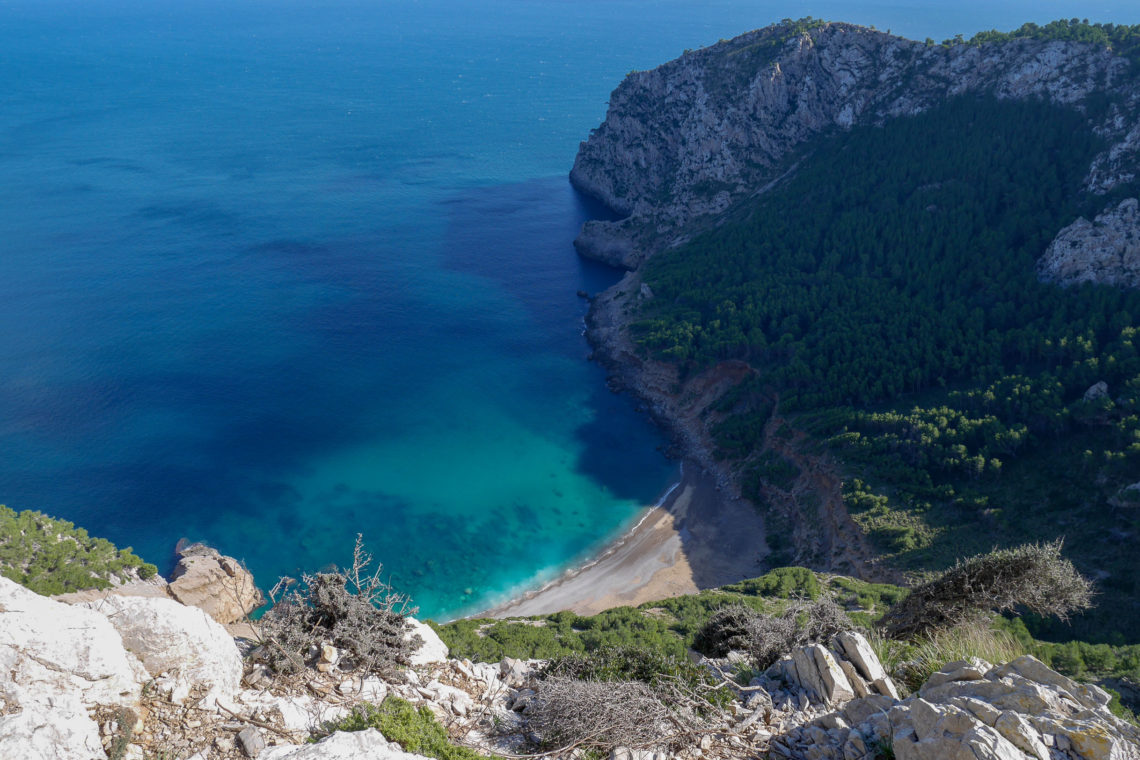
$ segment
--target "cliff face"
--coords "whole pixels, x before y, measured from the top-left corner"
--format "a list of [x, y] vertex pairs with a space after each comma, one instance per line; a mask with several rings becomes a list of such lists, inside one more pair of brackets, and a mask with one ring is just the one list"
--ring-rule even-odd
[[[1099, 195], [1133, 179], [1140, 157], [1140, 87], [1130, 73], [1131, 63], [1105, 49], [1078, 43], [1024, 39], [982, 45], [930, 46], [853, 25], [830, 23], [795, 33], [787, 26], [770, 27], [685, 55], [654, 70], [630, 74], [612, 94], [605, 122], [581, 145], [570, 178], [575, 186], [628, 217], [618, 222], [587, 222], [576, 244], [582, 254], [633, 270], [647, 255], [684, 239], [683, 225], [722, 212], [739, 199], [761, 191], [789, 168], [784, 165], [793, 149], [826, 131], [918, 113], [957, 94], [991, 92], [1000, 98], [1040, 97], [1087, 111], [1091, 125], [1109, 145], [1090, 165], [1085, 185]], [[1106, 95], [1107, 107], [1090, 108], [1088, 97], [1094, 93]]]
[[1136, 288], [1140, 285], [1140, 200], [1130, 198], [1098, 215], [1092, 223], [1082, 217], [1061, 231], [1038, 262], [1038, 275], [1043, 280], [1069, 285], [1091, 282]]

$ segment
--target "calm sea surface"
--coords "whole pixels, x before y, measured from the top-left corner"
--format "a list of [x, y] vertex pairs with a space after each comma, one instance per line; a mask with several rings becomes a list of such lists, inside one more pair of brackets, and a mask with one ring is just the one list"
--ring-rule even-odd
[[570, 244], [582, 220], [602, 212], [576, 197], [565, 180], [579, 140], [603, 119], [607, 95], [625, 73], [786, 17], [815, 16], [869, 24], [921, 39], [1063, 17], [1139, 23], [1135, 2], [769, 2], [765, 0], [510, 0], [130, 1], [0, 0], [0, 503], [59, 515], [137, 551], [166, 570], [179, 537], [206, 541], [246, 561], [265, 586], [278, 576], [347, 562], [356, 533], [428, 616], [446, 617], [479, 607], [553, 575], [615, 534], [676, 478], [676, 465], [658, 452], [665, 442], [627, 399], [610, 395], [581, 335], [585, 305], [574, 292], [600, 290], [616, 280], [615, 272], [577, 260]]

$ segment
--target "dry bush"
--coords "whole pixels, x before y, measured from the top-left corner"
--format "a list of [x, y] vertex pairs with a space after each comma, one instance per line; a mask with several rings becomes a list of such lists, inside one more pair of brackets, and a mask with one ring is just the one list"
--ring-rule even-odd
[[754, 630], [763, 615], [754, 609], [741, 605], [731, 605], [718, 609], [694, 637], [693, 648], [709, 657], [724, 657], [731, 651], [749, 651]]
[[265, 659], [275, 671], [288, 674], [301, 671], [325, 643], [335, 646], [340, 654], [340, 667], [389, 676], [398, 665], [406, 664], [410, 655], [423, 641], [417, 636], [408, 636], [410, 627], [405, 618], [417, 612], [407, 596], [395, 592], [380, 577], [381, 567], [370, 573], [368, 569], [374, 558], [363, 549], [362, 540], [358, 534], [351, 569], [327, 573], [303, 574], [299, 582], [284, 577], [269, 594], [274, 606], [259, 621]]
[[987, 613], [1010, 611], [1021, 606], [1042, 616], [1055, 616], [1065, 620], [1070, 612], [1090, 608], [1093, 590], [1092, 583], [1079, 574], [1070, 562], [1061, 556], [1062, 541], [1040, 544], [1029, 544], [1010, 549], [998, 550], [962, 561], [928, 582], [917, 587], [885, 616], [881, 624], [887, 637], [897, 639], [914, 639], [977, 620]]
[[579, 747], [609, 751], [617, 747], [642, 748], [666, 746], [702, 732], [705, 723], [681, 701], [666, 700], [660, 689], [638, 681], [585, 681], [553, 675], [542, 682], [538, 694], [526, 710], [528, 728], [538, 735], [546, 747]]
[[709, 656], [721, 657], [734, 650], [746, 652], [757, 668], [765, 669], [796, 648], [827, 640], [836, 634], [851, 627], [851, 623], [844, 612], [834, 601], [825, 598], [815, 602], [799, 602], [789, 605], [783, 613], [777, 616], [764, 615], [753, 609], [737, 605], [724, 608], [715, 613], [695, 637], [694, 648]]

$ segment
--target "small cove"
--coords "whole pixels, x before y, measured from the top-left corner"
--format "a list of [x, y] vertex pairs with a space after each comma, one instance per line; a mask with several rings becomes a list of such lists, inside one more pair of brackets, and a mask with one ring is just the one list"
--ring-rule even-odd
[[[5, 105], [0, 118], [0, 347], [0, 502], [69, 519], [164, 566], [178, 538], [202, 539], [247, 562], [260, 581], [346, 562], [359, 532], [390, 578], [432, 617], [488, 606], [527, 583], [549, 580], [605, 543], [676, 480], [676, 465], [659, 453], [665, 442], [629, 399], [609, 393], [580, 333], [586, 306], [575, 291], [596, 292], [616, 280], [616, 272], [577, 259], [570, 244], [582, 220], [603, 212], [575, 195], [565, 179], [579, 141], [604, 117], [605, 96], [630, 68], [649, 68], [694, 47], [790, 16], [846, 18], [922, 38], [1094, 12], [1071, 4], [983, 6], [710, 2], [603, 2], [390, 2], [162, 4], [115, 0], [97, 4], [24, 0], [0, 3]], [[1134, 24], [1121, 3], [1102, 3], [1103, 19]]]

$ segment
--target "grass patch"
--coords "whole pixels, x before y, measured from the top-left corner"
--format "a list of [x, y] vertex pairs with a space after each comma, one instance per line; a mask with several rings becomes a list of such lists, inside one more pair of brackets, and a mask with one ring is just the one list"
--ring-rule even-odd
[[934, 673], [950, 662], [978, 657], [993, 664], [1006, 663], [1028, 652], [1026, 647], [1012, 635], [984, 624], [975, 624], [937, 632], [914, 641], [885, 640], [877, 636], [871, 638], [871, 643], [884, 666], [898, 684], [911, 692], [915, 691]]

